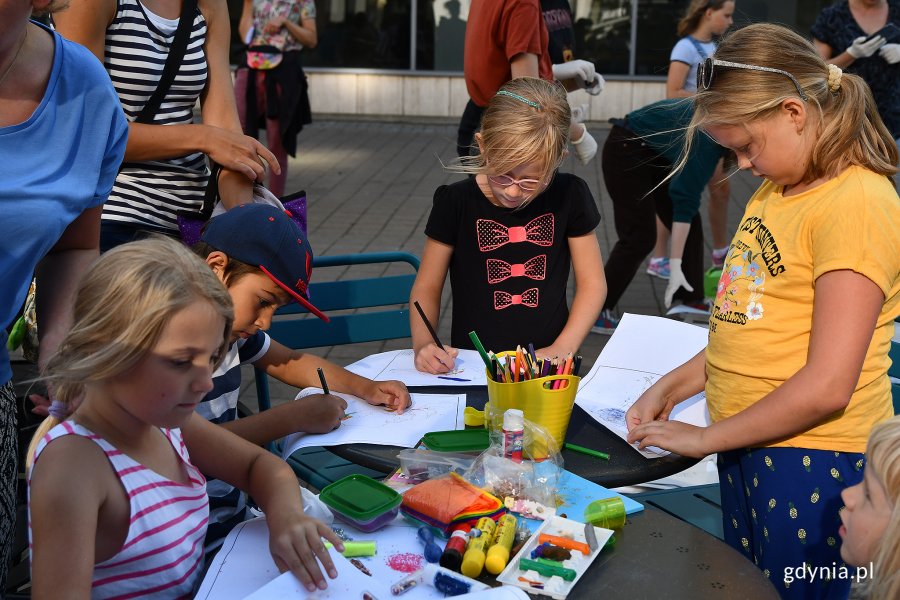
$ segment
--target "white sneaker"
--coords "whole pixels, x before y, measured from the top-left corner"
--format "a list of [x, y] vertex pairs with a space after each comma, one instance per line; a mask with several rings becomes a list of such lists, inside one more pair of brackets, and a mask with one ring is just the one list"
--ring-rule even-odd
[[574, 147], [577, 156], [582, 165], [586, 165], [593, 159], [597, 152], [598, 148], [598, 144], [585, 127], [582, 135], [579, 140], [571, 142]]

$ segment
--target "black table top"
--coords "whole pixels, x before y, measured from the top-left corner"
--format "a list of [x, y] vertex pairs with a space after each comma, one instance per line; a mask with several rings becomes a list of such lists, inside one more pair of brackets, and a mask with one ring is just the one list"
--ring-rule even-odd
[[[563, 449], [564, 468], [584, 478], [609, 488], [638, 484], [675, 474], [697, 463], [697, 459], [671, 454], [661, 458], [649, 459], [636, 452], [629, 444], [597, 422], [576, 404], [573, 410], [565, 441], [610, 454], [608, 461]], [[333, 453], [352, 462], [383, 473], [390, 473], [400, 465], [396, 455], [403, 448], [373, 444], [347, 444], [327, 448]], [[487, 400], [487, 388], [483, 386], [462, 387], [440, 386], [436, 387], [410, 387], [411, 393], [466, 393], [468, 405], [482, 410]]]
[[759, 568], [741, 554], [717, 538], [700, 529], [651, 506], [646, 506], [645, 510], [628, 516], [625, 527], [615, 532], [616, 542], [613, 548], [604, 550], [594, 561], [567, 597], [571, 600], [617, 597], [633, 600], [665, 598], [669, 600], [723, 599], [734, 600], [757, 600], [778, 599], [777, 592]]

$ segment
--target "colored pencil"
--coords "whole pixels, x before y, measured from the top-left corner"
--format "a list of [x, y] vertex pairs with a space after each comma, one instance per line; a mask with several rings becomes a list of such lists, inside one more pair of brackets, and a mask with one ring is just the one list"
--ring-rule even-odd
[[562, 448], [570, 450], [574, 452], [583, 454], [591, 456], [605, 460], [610, 460], [610, 455], [606, 453], [594, 450], [577, 445], [565, 442]]
[[324, 372], [320, 366], [317, 370], [320, 380], [324, 394], [330, 394], [330, 393], [325, 377]]
[[425, 314], [418, 301], [414, 301], [414, 306], [418, 312], [426, 327], [432, 337], [434, 342], [440, 349], [445, 350], [443, 345], [438, 337], [437, 333]]
[[488, 370], [490, 367], [490, 361], [486, 351], [475, 331], [472, 331], [468, 334], [476, 349], [479, 353], [485, 365]]

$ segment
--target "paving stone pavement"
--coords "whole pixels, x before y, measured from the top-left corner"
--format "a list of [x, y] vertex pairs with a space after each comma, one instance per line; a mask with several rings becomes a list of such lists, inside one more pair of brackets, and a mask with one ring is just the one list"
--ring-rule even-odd
[[[440, 185], [457, 180], [461, 177], [442, 168], [455, 157], [456, 125], [449, 122], [395, 122], [340, 120], [322, 120], [306, 126], [298, 138], [298, 155], [289, 161], [287, 192], [305, 189], [308, 197], [309, 238], [316, 255], [401, 250], [420, 255], [424, 244], [424, 229], [431, 207], [433, 191]], [[561, 170], [574, 173], [586, 180], [599, 206], [602, 220], [596, 232], [605, 259], [617, 238], [613, 226], [611, 202], [604, 186], [599, 155], [585, 167], [572, 156], [566, 158]], [[663, 296], [666, 282], [645, 274], [642, 267], [619, 303], [618, 311], [652, 315], [664, 315]], [[369, 354], [411, 346], [410, 338], [389, 341], [311, 349], [309, 351], [345, 366]], [[747, 201], [761, 180], [743, 172], [732, 176], [728, 221], [731, 233], [735, 230]], [[610, 336], [590, 333], [582, 346], [585, 374]], [[245, 366], [241, 400], [251, 408], [256, 405], [253, 369]], [[445, 288], [438, 332], [441, 339], [449, 339], [450, 321], [449, 283]], [[272, 401], [276, 404], [293, 399], [297, 390], [270, 379]], [[354, 267], [353, 274], [378, 275], [401, 272], [401, 268]], [[601, 149], [608, 133], [608, 126], [592, 123], [588, 127]], [[333, 268], [314, 273], [313, 281], [341, 277], [341, 270]], [[701, 214], [706, 219], [707, 198], [704, 192]], [[571, 301], [574, 286], [570, 277], [569, 296]]]

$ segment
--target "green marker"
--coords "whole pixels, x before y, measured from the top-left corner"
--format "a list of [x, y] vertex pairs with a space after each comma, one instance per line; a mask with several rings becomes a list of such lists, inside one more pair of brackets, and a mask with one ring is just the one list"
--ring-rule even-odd
[[492, 365], [490, 360], [485, 349], [479, 339], [475, 331], [471, 331], [468, 335], [479, 353], [488, 371], [491, 371]]
[[555, 576], [559, 576], [566, 581], [572, 581], [576, 578], [577, 574], [575, 570], [563, 567], [558, 564], [549, 564], [535, 560], [522, 558], [519, 562], [519, 569], [525, 571], [531, 570], [535, 571], [541, 575], [550, 577]]
[[[346, 558], [359, 557], [368, 557], [376, 555], [376, 541], [373, 540], [369, 541], [347, 541], [343, 542], [344, 550], [341, 554]], [[325, 547], [330, 549], [333, 545], [329, 542], [325, 542]]]
[[591, 456], [605, 460], [610, 460], [610, 456], [609, 454], [594, 450], [566, 442], [563, 444], [563, 448], [570, 450], [574, 452], [583, 454]]

